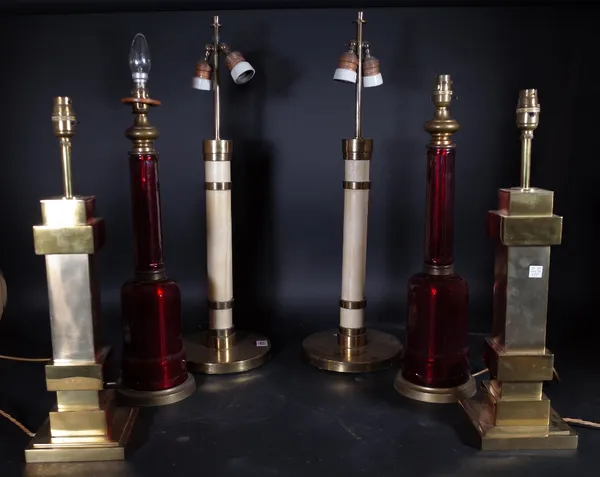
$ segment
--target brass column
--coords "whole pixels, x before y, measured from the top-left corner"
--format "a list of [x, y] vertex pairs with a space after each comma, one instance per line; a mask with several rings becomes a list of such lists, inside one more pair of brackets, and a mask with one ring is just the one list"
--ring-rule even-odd
[[531, 141], [539, 122], [540, 108], [536, 89], [527, 89], [520, 92], [516, 114], [518, 127], [521, 131], [522, 150], [521, 187], [499, 190], [499, 207], [488, 215], [489, 236], [496, 241], [494, 284], [494, 303], [492, 337], [486, 340], [484, 356], [491, 377], [473, 398], [462, 400], [461, 403], [479, 434], [481, 449], [488, 450], [545, 449], [576, 449], [578, 444], [578, 436], [551, 407], [550, 401], [543, 392], [543, 382], [553, 380], [554, 355], [546, 348], [546, 327], [550, 253], [550, 247], [562, 243], [562, 217], [553, 214], [553, 191], [530, 187]]
[[71, 139], [75, 133], [76, 120], [71, 101], [69, 97], [57, 97], [54, 101], [52, 121], [55, 135], [59, 138], [62, 155], [64, 195], [41, 200], [43, 225], [33, 226], [35, 254], [45, 255], [50, 312], [53, 355], [53, 363], [46, 366], [47, 390], [57, 393], [57, 404], [26, 450], [25, 457], [27, 462], [61, 462], [119, 460], [124, 458], [124, 449], [137, 413], [135, 408], [115, 407], [114, 391], [104, 390], [103, 366], [110, 349], [102, 345], [99, 330], [99, 290], [94, 271], [95, 254], [104, 243], [104, 220], [95, 216], [95, 197], [73, 196], [71, 181]]

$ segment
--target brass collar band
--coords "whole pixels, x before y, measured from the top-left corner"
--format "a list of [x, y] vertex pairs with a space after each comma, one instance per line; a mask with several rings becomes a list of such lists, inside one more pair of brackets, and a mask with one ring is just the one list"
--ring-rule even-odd
[[232, 183], [230, 182], [205, 182], [205, 190], [210, 191], [226, 191], [231, 190], [231, 187]]
[[373, 143], [372, 139], [360, 138], [355, 138], [351, 139], [342, 139], [342, 151], [344, 160], [370, 160], [372, 153]]
[[160, 268], [162, 269], [152, 270], [136, 271], [134, 277], [135, 280], [141, 282], [151, 282], [165, 280], [166, 278], [166, 273], [164, 268]]
[[424, 273], [431, 275], [439, 276], [446, 275], [452, 275], [454, 272], [454, 264], [446, 265], [436, 265], [425, 263], [423, 269]]
[[340, 307], [345, 309], [354, 310], [362, 309], [366, 308], [367, 302], [366, 298], [360, 301], [352, 301], [340, 299], [339, 302]]
[[230, 348], [235, 344], [236, 340], [235, 332], [235, 328], [232, 327], [227, 329], [212, 329], [208, 331], [206, 335], [207, 339], [207, 347], [214, 349], [222, 350]]
[[369, 181], [343, 181], [343, 188], [345, 189], [356, 190], [369, 190], [371, 187], [371, 182]]
[[229, 140], [216, 140], [213, 139], [209, 140], [203, 140], [203, 153], [204, 161], [230, 161], [232, 153], [233, 146], [233, 142]]
[[367, 333], [365, 327], [357, 328], [351, 328], [339, 327], [338, 332], [338, 344], [343, 348], [353, 348], [364, 347], [367, 342]]
[[215, 302], [211, 301], [207, 301], [209, 310], [224, 310], [233, 309], [234, 299], [232, 298], [231, 300], [227, 301], [219, 301]]

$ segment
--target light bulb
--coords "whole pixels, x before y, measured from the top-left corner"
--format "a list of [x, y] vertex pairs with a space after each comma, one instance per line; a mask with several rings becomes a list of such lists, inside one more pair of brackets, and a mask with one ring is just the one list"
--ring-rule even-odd
[[150, 54], [148, 44], [144, 35], [140, 33], [137, 33], [132, 41], [129, 58], [129, 64], [132, 75], [132, 79], [137, 86], [143, 87], [148, 78], [151, 65]]

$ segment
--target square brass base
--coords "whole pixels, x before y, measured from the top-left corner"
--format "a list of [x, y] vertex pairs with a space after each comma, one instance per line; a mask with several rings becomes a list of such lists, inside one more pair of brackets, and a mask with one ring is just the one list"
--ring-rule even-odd
[[98, 461], [125, 460], [125, 448], [138, 412], [138, 408], [116, 407], [108, 436], [96, 437], [82, 437], [76, 440], [72, 439], [53, 439], [50, 435], [49, 420], [46, 420], [36, 435], [31, 441], [25, 451], [25, 459], [27, 463], [87, 462]]
[[493, 417], [488, 406], [484, 400], [483, 392], [479, 391], [473, 398], [459, 401], [479, 434], [479, 446], [481, 450], [497, 451], [510, 450], [573, 450], [578, 448], [578, 435], [573, 431], [552, 408], [549, 426], [494, 426]]

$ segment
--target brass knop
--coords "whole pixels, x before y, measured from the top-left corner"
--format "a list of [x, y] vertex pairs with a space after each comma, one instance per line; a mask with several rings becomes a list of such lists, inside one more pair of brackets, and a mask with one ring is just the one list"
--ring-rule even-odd
[[133, 145], [132, 153], [137, 154], [150, 154], [155, 153], [154, 142], [160, 135], [158, 129], [151, 125], [148, 116], [150, 107], [159, 106], [161, 102], [150, 98], [147, 89], [136, 90], [134, 97], [122, 99], [122, 102], [131, 104], [134, 117], [134, 122], [125, 132], [126, 137], [132, 141]]
[[436, 147], [453, 147], [452, 138], [452, 134], [458, 131], [460, 126], [456, 120], [450, 117], [449, 107], [452, 99], [452, 83], [450, 75], [438, 75], [436, 79], [436, 87], [432, 95], [433, 102], [436, 107], [435, 117], [424, 124], [424, 129], [432, 135], [430, 145]]

